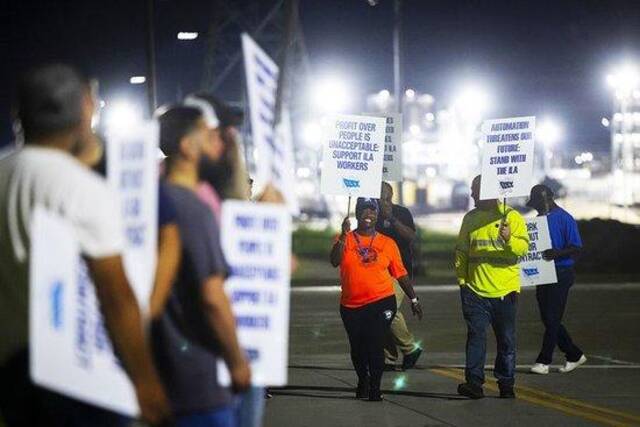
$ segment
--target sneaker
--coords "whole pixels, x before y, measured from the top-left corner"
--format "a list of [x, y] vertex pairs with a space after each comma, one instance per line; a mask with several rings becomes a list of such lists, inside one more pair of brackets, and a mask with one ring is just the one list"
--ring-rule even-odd
[[375, 389], [371, 388], [369, 391], [368, 401], [373, 402], [379, 402], [383, 400], [383, 396], [380, 391], [379, 389]]
[[482, 388], [483, 387], [468, 383], [464, 383], [458, 385], [457, 391], [460, 395], [468, 397], [472, 399], [480, 399], [485, 397]]
[[366, 378], [358, 381], [358, 385], [356, 391], [356, 399], [367, 399], [369, 396], [370, 388], [369, 383], [369, 379], [368, 377]]
[[265, 388], [265, 399], [269, 399], [273, 398], [273, 395], [268, 388]]
[[530, 372], [536, 374], [545, 375], [549, 373], [549, 365], [544, 364], [540, 363], [536, 363], [530, 368]]
[[514, 390], [512, 386], [502, 386], [500, 387], [499, 388], [500, 392], [499, 397], [503, 399], [515, 399], [515, 394]]
[[403, 357], [402, 367], [402, 371], [414, 368], [416, 363], [418, 359], [421, 355], [423, 351], [422, 349], [418, 347], [417, 349]]
[[562, 373], [566, 373], [570, 372], [574, 370], [578, 367], [586, 362], [587, 360], [586, 356], [583, 354], [578, 361], [574, 362], [571, 362], [567, 361], [564, 367], [559, 368], [559, 372]]

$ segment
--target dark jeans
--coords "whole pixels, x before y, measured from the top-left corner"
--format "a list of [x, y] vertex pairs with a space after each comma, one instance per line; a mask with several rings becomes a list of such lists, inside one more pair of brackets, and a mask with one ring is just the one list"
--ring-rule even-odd
[[385, 339], [389, 331], [391, 322], [396, 312], [396, 304], [395, 295], [380, 300], [357, 308], [340, 307], [340, 312], [348, 337], [351, 349], [351, 359], [360, 382], [368, 376], [370, 377], [370, 386], [372, 390], [379, 390], [384, 368], [384, 349]]
[[516, 314], [518, 294], [513, 292], [501, 298], [485, 298], [478, 295], [466, 286], [461, 286], [461, 298], [463, 314], [467, 325], [466, 360], [465, 374], [466, 382], [480, 387], [485, 382], [484, 369], [486, 358], [486, 329], [490, 324], [493, 329], [497, 343], [497, 354], [494, 367], [494, 374], [500, 386], [513, 386], [515, 381], [516, 351]]
[[579, 360], [583, 353], [573, 342], [567, 330], [562, 324], [562, 320], [567, 302], [569, 290], [574, 282], [574, 272], [572, 267], [556, 269], [558, 282], [554, 284], [543, 285], [536, 287], [536, 296], [542, 321], [545, 327], [545, 331], [541, 350], [535, 362], [548, 365], [551, 364], [554, 350], [557, 344], [561, 351], [565, 353], [566, 359], [571, 362], [575, 362]]
[[87, 426], [98, 427], [114, 427], [127, 425], [128, 419], [119, 415], [46, 390], [33, 384], [29, 375], [29, 366], [28, 351], [26, 349], [13, 357], [0, 368], [0, 415], [8, 427], [83, 427]]

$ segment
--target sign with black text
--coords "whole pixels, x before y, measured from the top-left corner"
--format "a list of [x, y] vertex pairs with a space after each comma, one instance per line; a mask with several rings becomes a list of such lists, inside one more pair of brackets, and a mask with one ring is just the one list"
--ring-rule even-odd
[[546, 250], [552, 248], [552, 244], [546, 215], [525, 220], [530, 241], [528, 253], [519, 259], [521, 275], [521, 282], [522, 286], [534, 286], [548, 284], [557, 282], [557, 278], [554, 261], [547, 261], [542, 258], [542, 253]]

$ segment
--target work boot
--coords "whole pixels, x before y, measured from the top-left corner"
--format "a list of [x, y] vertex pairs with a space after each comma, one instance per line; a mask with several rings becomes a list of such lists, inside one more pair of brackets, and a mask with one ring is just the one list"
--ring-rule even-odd
[[469, 383], [464, 383], [458, 385], [457, 391], [460, 395], [468, 397], [472, 399], [480, 399], [485, 397], [482, 387], [480, 386]]
[[421, 355], [423, 351], [420, 347], [416, 349], [412, 352], [404, 356], [402, 364], [402, 371], [414, 368], [416, 363], [418, 359]]
[[373, 402], [378, 402], [383, 400], [383, 397], [379, 388], [373, 387], [371, 387], [369, 391], [368, 401]]
[[515, 394], [513, 386], [506, 386], [499, 385], [500, 394], [500, 398], [507, 399], [515, 399]]

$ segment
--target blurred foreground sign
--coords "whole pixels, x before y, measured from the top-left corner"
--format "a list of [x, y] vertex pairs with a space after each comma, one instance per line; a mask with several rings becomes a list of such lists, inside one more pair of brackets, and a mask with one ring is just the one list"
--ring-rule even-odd
[[339, 115], [324, 119], [323, 134], [324, 140], [321, 175], [321, 194], [379, 198], [380, 194], [385, 147], [386, 119], [382, 117], [361, 116], [353, 115]]
[[[32, 222], [32, 252], [30, 270], [30, 339], [31, 373], [35, 383], [63, 394], [125, 415], [136, 416], [139, 410], [133, 387], [114, 354], [97, 301], [94, 285], [89, 276], [86, 264], [82, 258], [70, 224], [64, 219], [42, 209], [36, 209]], [[150, 122], [116, 134], [109, 135], [107, 148], [108, 162], [108, 182], [118, 198], [125, 239], [123, 258], [126, 274], [141, 307], [147, 308], [155, 273], [157, 243], [158, 125]]]
[[482, 126], [482, 176], [480, 194], [480, 200], [494, 199], [512, 197], [528, 196], [532, 185], [533, 173], [535, 127], [535, 117], [514, 117], [510, 118], [485, 121]]
[[403, 132], [402, 121], [402, 115], [397, 113], [369, 113], [369, 115], [379, 117], [385, 117], [386, 121], [385, 131], [383, 171], [382, 179], [386, 181], [393, 181], [400, 182], [403, 180], [402, 141]]
[[105, 331], [102, 316], [98, 307], [93, 283], [89, 279], [86, 265], [80, 256], [79, 247], [74, 237], [73, 228], [66, 220], [41, 208], [35, 208], [31, 225], [32, 241], [30, 272], [30, 370], [34, 383], [73, 398], [120, 413], [133, 416], [139, 412], [134, 390], [128, 378], [113, 353], [110, 341]]
[[[230, 276], [225, 283], [225, 290], [231, 302], [236, 321], [239, 340], [251, 363], [253, 384], [260, 386], [270, 385], [277, 386], [286, 385], [287, 376], [289, 324], [289, 303], [291, 256], [291, 217], [285, 205], [231, 201], [223, 203], [221, 227], [221, 241], [226, 260], [230, 267]], [[229, 385], [229, 375], [222, 360], [219, 365], [220, 384]]]
[[242, 43], [247, 84], [247, 92], [249, 103], [252, 140], [256, 151], [256, 174], [255, 179], [259, 191], [270, 182], [278, 189], [283, 196], [292, 214], [297, 214], [299, 210], [295, 190], [295, 166], [290, 118], [288, 111], [285, 107], [281, 107], [282, 113], [277, 128], [275, 123], [277, 111], [276, 96], [278, 83], [279, 69], [275, 63], [248, 34], [242, 33]]
[[552, 246], [546, 215], [525, 220], [530, 240], [529, 249], [528, 253], [519, 259], [522, 286], [534, 286], [548, 284], [557, 282], [557, 278], [554, 261], [547, 261], [542, 258], [542, 252], [553, 247]]

